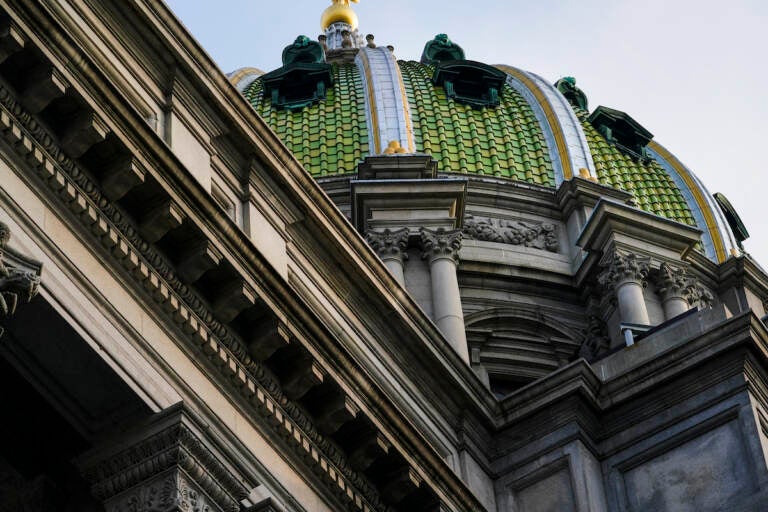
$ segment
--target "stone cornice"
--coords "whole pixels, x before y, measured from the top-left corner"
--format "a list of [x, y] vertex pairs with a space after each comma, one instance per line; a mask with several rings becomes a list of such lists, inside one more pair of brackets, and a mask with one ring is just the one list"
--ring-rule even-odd
[[620, 203], [627, 204], [631, 204], [633, 196], [629, 193], [579, 177], [575, 177], [570, 180], [563, 182], [557, 190], [556, 195], [556, 200], [562, 211], [563, 218], [567, 218], [576, 209], [580, 207], [592, 208], [603, 198], [607, 197]]
[[[701, 312], [639, 342], [630, 353], [625, 349], [592, 364], [580, 359], [507, 397], [501, 402], [502, 412], [498, 426], [501, 432], [512, 427], [521, 439], [526, 439], [523, 432], [534, 432], [538, 438], [555, 429], [558, 425], [535, 421], [537, 414], [545, 412], [551, 415], [552, 407], [578, 397], [569, 407], [580, 428], [589, 430], [594, 427], [589, 419], [594, 415], [599, 419], [600, 428], [589, 432], [593, 439], [599, 439], [626, 428], [626, 423], [637, 422], [658, 412], [658, 398], [647, 398], [673, 380], [692, 375], [700, 376], [688, 381], [685, 389], [678, 388], [675, 400], [681, 401], [737, 374], [745, 375], [743, 386], [751, 385], [762, 399], [768, 400], [766, 382], [760, 380], [750, 383], [748, 376], [755, 376], [759, 373], [755, 368], [759, 366], [763, 375], [768, 364], [768, 329], [750, 312], [720, 322], [716, 312]], [[632, 418], [624, 418], [629, 412], [611, 415], [618, 407], [625, 407], [632, 413]]]
[[757, 294], [765, 299], [768, 299], [768, 273], [753, 260], [748, 254], [744, 256], [730, 258], [724, 263], [720, 265], [718, 278], [720, 289], [723, 290], [731, 286], [746, 286], [750, 288]]
[[243, 342], [224, 325], [217, 321], [199, 297], [177, 276], [173, 267], [149, 244], [144, 241], [130, 222], [116, 206], [102, 195], [98, 186], [68, 157], [54, 143], [43, 127], [21, 108], [4, 87], [0, 86], [0, 125], [6, 128], [5, 137], [29, 160], [41, 179], [58, 192], [73, 213], [78, 214], [103, 244], [153, 297], [173, 322], [188, 335], [188, 340], [204, 354], [220, 360], [220, 367], [229, 382], [236, 382], [239, 390], [256, 399], [257, 410], [263, 410], [280, 418], [276, 427], [295, 433], [288, 440], [315, 454], [314, 463], [334, 473], [337, 480], [345, 479], [344, 489], [360, 489], [359, 501], [378, 511], [383, 506], [375, 491], [367, 481], [346, 465], [343, 454], [316, 429], [312, 421], [301, 408], [285, 397], [279, 384], [263, 365], [251, 358]]
[[595, 252], [602, 251], [611, 244], [641, 248], [659, 255], [660, 259], [683, 260], [700, 239], [701, 231], [693, 227], [652, 214], [633, 207], [608, 200], [601, 199], [596, 205], [594, 210], [575, 243], [585, 250]]

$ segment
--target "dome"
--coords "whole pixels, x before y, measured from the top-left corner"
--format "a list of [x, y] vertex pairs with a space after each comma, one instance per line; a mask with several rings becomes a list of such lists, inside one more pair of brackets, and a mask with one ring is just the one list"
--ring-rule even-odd
[[703, 233], [697, 249], [713, 261], [722, 262], [739, 249], [739, 242], [719, 205], [694, 174], [656, 140], [651, 133], [624, 112], [600, 106], [590, 112], [586, 94], [577, 87], [575, 78], [567, 77], [554, 82], [509, 65], [491, 65], [466, 59], [462, 48], [442, 33], [426, 43], [420, 60], [399, 60], [390, 48], [377, 46], [369, 35], [366, 45], [355, 29], [346, 22], [332, 23], [319, 39], [325, 50], [330, 84], [322, 95], [296, 108], [286, 108], [264, 84], [269, 75], [255, 76], [245, 84], [240, 74], [240, 89], [256, 111], [266, 120], [309, 173], [320, 180], [333, 176], [355, 176], [364, 157], [383, 154], [393, 142], [406, 153], [430, 155], [437, 163], [438, 174], [465, 176], [471, 179], [493, 178], [554, 189], [576, 176], [631, 194], [634, 205], [648, 212], [700, 229]]

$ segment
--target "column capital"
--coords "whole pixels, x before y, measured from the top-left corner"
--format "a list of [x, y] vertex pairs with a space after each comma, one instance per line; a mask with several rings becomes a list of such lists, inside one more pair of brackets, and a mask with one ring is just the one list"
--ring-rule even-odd
[[440, 258], [449, 259], [458, 264], [459, 258], [458, 254], [462, 244], [462, 230], [447, 230], [443, 228], [432, 230], [423, 227], [420, 231], [421, 244], [423, 252], [422, 259], [429, 259], [430, 263]]
[[601, 267], [605, 269], [598, 277], [599, 283], [608, 289], [615, 289], [623, 284], [633, 282], [639, 284], [644, 287], [647, 283], [647, 279], [650, 268], [650, 258], [646, 256], [640, 255], [630, 252], [621, 251], [614, 248], [604, 256], [600, 263]]
[[664, 262], [660, 266], [658, 275], [656, 281], [658, 288], [658, 292], [663, 301], [676, 298], [684, 298], [692, 281], [687, 272], [686, 268], [674, 265]]
[[91, 494], [104, 503], [106, 512], [120, 512], [127, 509], [136, 512], [178, 512], [192, 510], [215, 512], [239, 512], [240, 502], [248, 496], [248, 488], [239, 475], [234, 474], [211, 440], [205, 439], [206, 431], [200, 427], [183, 405], [179, 404], [161, 413], [145, 424], [81, 458], [79, 464], [84, 476], [92, 484]]
[[[0, 317], [13, 315], [19, 303], [28, 302], [37, 294], [40, 281], [41, 264], [33, 261], [7, 247], [10, 240], [10, 228], [0, 221]], [[2, 334], [2, 329], [0, 329], [0, 337]]]
[[366, 241], [376, 252], [382, 260], [391, 259], [396, 259], [402, 262], [408, 259], [408, 255], [406, 251], [410, 232], [408, 228], [404, 228], [396, 230], [386, 229], [382, 231], [368, 230], [365, 235]]

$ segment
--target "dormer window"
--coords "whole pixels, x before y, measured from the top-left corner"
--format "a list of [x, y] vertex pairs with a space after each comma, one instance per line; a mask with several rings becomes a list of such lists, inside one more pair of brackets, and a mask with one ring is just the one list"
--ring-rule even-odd
[[325, 62], [325, 54], [321, 45], [304, 36], [299, 36], [293, 44], [285, 48], [282, 55], [283, 67], [262, 76], [265, 93], [270, 95], [273, 107], [280, 109], [297, 110], [313, 104], [325, 99], [327, 90], [333, 83], [331, 72], [331, 66]]
[[646, 148], [654, 136], [626, 113], [600, 105], [589, 117], [588, 120], [606, 140], [630, 156], [641, 161], [645, 161], [649, 159]]
[[433, 77], [433, 83], [443, 87], [447, 96], [459, 102], [470, 105], [474, 108], [495, 107], [500, 104], [500, 92], [506, 80], [505, 73], [488, 65], [473, 61], [464, 60], [441, 62], [436, 65]]
[[461, 47], [453, 42], [444, 34], [438, 34], [434, 39], [426, 44], [422, 55], [421, 62], [435, 66], [432, 80], [434, 84], [443, 87], [447, 97], [476, 108], [491, 107], [498, 106], [500, 102], [499, 98], [500, 92], [506, 80], [506, 74], [498, 69], [479, 62], [466, 60], [464, 52]]

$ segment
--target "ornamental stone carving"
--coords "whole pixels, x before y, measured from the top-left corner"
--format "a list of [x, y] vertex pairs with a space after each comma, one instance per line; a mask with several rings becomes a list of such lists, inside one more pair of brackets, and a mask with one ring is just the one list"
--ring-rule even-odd
[[610, 339], [607, 333], [607, 326], [600, 315], [600, 300], [596, 297], [591, 297], [588, 302], [586, 311], [587, 315], [587, 327], [583, 330], [584, 336], [579, 351], [578, 356], [590, 361], [594, 360], [601, 355], [608, 351], [610, 347]]
[[639, 284], [644, 287], [647, 285], [647, 280], [650, 267], [650, 258], [632, 253], [627, 253], [616, 250], [607, 253], [600, 265], [606, 269], [598, 276], [598, 281], [602, 286], [608, 290], [613, 290], [622, 284], [629, 282], [634, 282]]
[[134, 488], [113, 501], [106, 508], [106, 512], [221, 512], [222, 508], [210, 503], [208, 499], [199, 489], [180, 473], [175, 472], [148, 483]]
[[619, 321], [626, 324], [649, 325], [650, 321], [648, 312], [644, 297], [643, 290], [647, 283], [650, 261], [650, 257], [647, 257], [614, 249], [606, 254], [600, 265], [606, 269], [598, 277], [598, 281], [606, 293], [605, 298], [618, 307], [619, 313]]
[[665, 262], [661, 264], [656, 282], [658, 286], [658, 292], [662, 300], [668, 300], [674, 298], [683, 298], [686, 294], [688, 289], [691, 285], [692, 280], [689, 276], [685, 268], [672, 265]]
[[393, 259], [408, 260], [407, 248], [409, 233], [408, 227], [397, 230], [384, 229], [382, 232], [370, 230], [366, 233], [366, 241], [377, 253], [381, 259]]
[[431, 262], [437, 259], [444, 258], [450, 259], [458, 263], [459, 257], [458, 253], [461, 248], [462, 235], [462, 231], [458, 230], [447, 230], [443, 228], [433, 230], [422, 228], [420, 232], [422, 251], [422, 259], [427, 259]]
[[658, 292], [663, 301], [674, 299], [680, 299], [685, 301], [691, 306], [695, 306], [701, 309], [712, 307], [715, 299], [713, 293], [694, 278], [689, 276], [685, 268], [672, 265], [665, 262], [661, 264], [656, 282], [658, 286]]
[[469, 214], [465, 217], [463, 233], [466, 237], [471, 239], [516, 245], [522, 245], [526, 247], [554, 252], [559, 252], [559, 243], [555, 225], [550, 223], [537, 223], [478, 217]]
[[80, 463], [84, 477], [91, 482], [91, 494], [104, 503], [106, 512], [240, 512], [240, 503], [248, 494], [248, 488], [238, 476], [232, 474], [212, 445], [199, 436], [203, 432], [182, 405], [176, 405], [160, 414], [149, 426], [126, 435], [125, 448], [115, 452], [108, 445], [83, 457]]
[[[38, 293], [40, 264], [27, 260], [7, 247], [10, 237], [10, 228], [0, 221], [0, 318], [14, 314], [18, 304], [30, 301]], [[28, 268], [20, 268], [16, 266], [27, 263]], [[18, 265], [9, 263], [11, 259]], [[0, 329], [0, 337], [2, 334], [2, 329]]]
[[584, 331], [584, 337], [579, 352], [579, 356], [589, 361], [593, 361], [597, 357], [603, 354], [609, 349], [610, 341], [606, 333], [606, 324], [597, 315], [593, 314], [588, 316], [588, 323], [587, 327]]
[[688, 286], [685, 291], [684, 297], [690, 305], [703, 309], [711, 308], [714, 304], [715, 300], [714, 294], [707, 288], [701, 284], [696, 282], [691, 282]]

